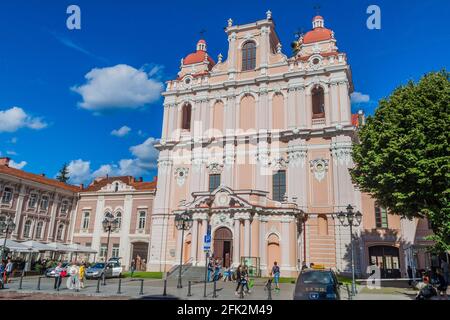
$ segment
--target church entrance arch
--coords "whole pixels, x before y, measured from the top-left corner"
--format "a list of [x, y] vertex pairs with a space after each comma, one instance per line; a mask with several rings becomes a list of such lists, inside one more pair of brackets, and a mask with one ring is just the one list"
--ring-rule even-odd
[[216, 259], [220, 259], [223, 267], [227, 268], [231, 266], [232, 261], [233, 240], [233, 236], [231, 230], [226, 227], [220, 227], [214, 232], [213, 245], [213, 257]]

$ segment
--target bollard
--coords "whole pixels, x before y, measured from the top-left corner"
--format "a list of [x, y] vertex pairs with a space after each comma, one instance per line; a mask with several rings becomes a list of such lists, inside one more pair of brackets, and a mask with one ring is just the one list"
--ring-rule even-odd
[[140, 290], [139, 295], [143, 295], [144, 294], [143, 289], [144, 279], [140, 279], [141, 284], [140, 285]]
[[272, 300], [272, 296], [271, 292], [272, 290], [271, 281], [269, 281], [267, 285], [268, 293], [268, 300]]
[[348, 300], [352, 300], [352, 294], [349, 288], [349, 286], [350, 285], [346, 284], [346, 287], [348, 295]]
[[100, 283], [101, 279], [99, 276], [97, 283], [96, 293], [100, 293]]
[[213, 286], [213, 298], [217, 298], [216, 289], [217, 291], [217, 281], [214, 281]]
[[188, 297], [192, 296], [191, 289], [191, 281], [188, 281], [188, 293], [187, 295]]
[[38, 279], [37, 290], [42, 290], [40, 288], [41, 278], [40, 276]]
[[123, 279], [119, 278], [119, 280], [117, 294], [121, 294], [121, 280]]
[[21, 274], [19, 285], [19, 290], [22, 290], [22, 285], [24, 274], [24, 269]]
[[103, 282], [103, 286], [107, 285], [106, 284], [106, 277], [105, 273], [102, 274]]
[[166, 291], [167, 283], [167, 279], [164, 279], [164, 287], [163, 296], [167, 296], [167, 289]]

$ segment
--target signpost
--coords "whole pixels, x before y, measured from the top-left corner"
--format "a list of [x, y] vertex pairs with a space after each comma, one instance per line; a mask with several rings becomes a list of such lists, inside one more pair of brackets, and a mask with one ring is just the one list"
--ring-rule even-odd
[[208, 224], [207, 229], [207, 233], [204, 237], [204, 240], [203, 249], [205, 253], [205, 274], [204, 291], [204, 295], [205, 299], [207, 295], [206, 293], [206, 289], [207, 283], [209, 280], [208, 278], [207, 280], [208, 268], [208, 262], [209, 254], [211, 247], [211, 227], [209, 223]]

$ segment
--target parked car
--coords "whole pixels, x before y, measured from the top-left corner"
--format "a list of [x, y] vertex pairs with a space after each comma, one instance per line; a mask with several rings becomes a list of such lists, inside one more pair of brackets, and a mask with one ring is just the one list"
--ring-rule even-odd
[[320, 269], [304, 269], [300, 274], [297, 279], [293, 297], [296, 300], [340, 300], [340, 287], [343, 283], [338, 282], [336, 275], [332, 270]]
[[121, 277], [123, 269], [119, 262], [113, 260], [109, 260], [106, 264], [102, 262], [94, 264], [94, 265], [90, 267], [86, 270], [85, 275], [86, 279], [95, 279], [102, 278], [104, 274], [106, 278]]
[[[55, 268], [50, 268], [46, 270], [45, 275], [47, 277], [53, 277], [53, 279], [56, 275], [55, 272]], [[67, 261], [60, 266], [67, 272], [70, 265]], [[66, 276], [67, 278], [67, 274], [66, 272]]]

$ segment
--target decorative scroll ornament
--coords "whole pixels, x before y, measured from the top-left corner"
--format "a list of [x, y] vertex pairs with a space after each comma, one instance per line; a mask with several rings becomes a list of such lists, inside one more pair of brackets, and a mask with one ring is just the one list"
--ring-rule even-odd
[[329, 161], [325, 159], [315, 159], [310, 162], [310, 167], [316, 179], [320, 182], [324, 179], [326, 174], [328, 170], [328, 165]]
[[289, 146], [288, 149], [288, 159], [289, 165], [295, 167], [300, 167], [298, 166], [304, 167], [306, 161], [307, 155], [307, 148], [304, 144], [299, 146]]
[[179, 187], [183, 186], [187, 178], [189, 171], [189, 169], [187, 168], [177, 168], [175, 172], [175, 178]]
[[274, 159], [271, 161], [271, 167], [275, 170], [283, 170], [287, 168], [287, 162], [283, 157], [279, 157]]
[[211, 224], [213, 228], [220, 226], [228, 226], [231, 230], [233, 225], [233, 221], [231, 218], [229, 214], [221, 213], [219, 214], [214, 214], [211, 218]]
[[212, 162], [214, 163], [210, 163], [207, 167], [209, 174], [221, 174], [223, 169], [223, 164], [218, 163], [216, 162]]
[[351, 143], [333, 143], [331, 147], [331, 151], [334, 163], [337, 164], [344, 165], [350, 165], [352, 160], [352, 147]]
[[172, 165], [172, 161], [170, 160], [159, 160], [158, 163], [158, 170], [162, 173], [167, 173]]

